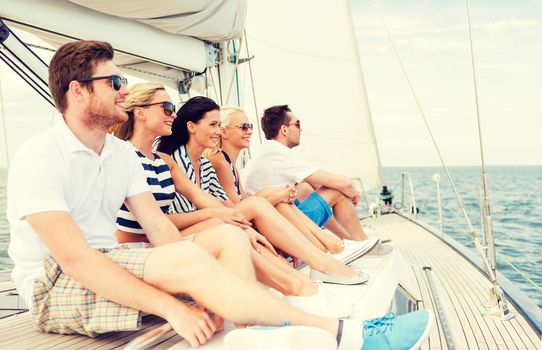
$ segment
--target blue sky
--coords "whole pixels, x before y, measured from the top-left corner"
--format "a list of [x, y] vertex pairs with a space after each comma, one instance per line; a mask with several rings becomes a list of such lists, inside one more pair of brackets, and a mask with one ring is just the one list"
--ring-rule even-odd
[[[542, 1], [528, 0], [509, 1], [497, 0], [471, 1], [476, 64], [486, 160], [489, 164], [506, 165], [542, 164], [542, 63]], [[451, 165], [479, 165], [479, 155], [465, 1], [383, 0], [379, 3], [410, 79], [446, 161]], [[425, 166], [438, 165], [439, 161], [390, 45], [374, 0], [351, 0], [350, 5], [367, 87], [382, 164], [386, 166]], [[9, 153], [13, 152], [24, 140], [46, 127], [52, 120], [55, 111], [0, 63], [0, 82], [4, 104], [3, 110], [7, 129]], [[0, 123], [0, 166], [5, 166], [4, 129]], [[337, 74], [349, 74], [338, 70]]]
[[[487, 163], [505, 165], [542, 164], [542, 99], [542, 2], [538, 1], [471, 1], [475, 62], [477, 70], [479, 102], [486, 159]], [[391, 35], [434, 134], [448, 163], [455, 165], [473, 165], [479, 162], [473, 83], [467, 25], [466, 1], [401, 1], [379, 1]], [[350, 4], [382, 161], [383, 165], [435, 165], [439, 162], [400, 67], [394, 55], [374, 1], [358, 1], [350, 0]]]

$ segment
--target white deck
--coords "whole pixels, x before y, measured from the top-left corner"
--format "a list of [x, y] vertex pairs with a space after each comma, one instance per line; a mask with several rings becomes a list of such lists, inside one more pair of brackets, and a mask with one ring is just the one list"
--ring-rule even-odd
[[[480, 272], [461, 256], [444, 243], [417, 225], [396, 215], [387, 215], [377, 218], [364, 220], [364, 224], [374, 228], [368, 233], [377, 235], [384, 239], [391, 239], [399, 254], [394, 254], [384, 259], [374, 258], [365, 258], [354, 263], [371, 276], [369, 284], [355, 287], [336, 286], [337, 293], [356, 301], [356, 308], [353, 318], [360, 319], [379, 316], [386, 312], [399, 279], [416, 297], [421, 299], [420, 308], [435, 309], [434, 301], [430, 292], [426, 276], [421, 267], [430, 265], [446, 313], [456, 349], [540, 349], [540, 341], [535, 332], [516, 310], [510, 305], [516, 316], [513, 320], [503, 322], [482, 316], [482, 304], [487, 298], [490, 283]], [[105, 334], [95, 338], [80, 336], [66, 336], [40, 333], [31, 327], [28, 312], [0, 320], [0, 349], [110, 349], [121, 348], [133, 338], [161, 324], [160, 320], [150, 317], [145, 320], [143, 329], [137, 332], [128, 332]], [[440, 322], [437, 318], [437, 326], [422, 349], [448, 349]], [[155, 349], [190, 349], [189, 345], [171, 331]], [[221, 349], [224, 332], [215, 336], [201, 349]], [[231, 325], [226, 324], [226, 330], [231, 329]], [[413, 264], [412, 268], [404, 259]]]
[[[430, 266], [438, 286], [440, 296], [443, 302], [455, 345], [457, 349], [541, 349], [541, 340], [532, 328], [509, 302], [509, 307], [517, 316], [509, 321], [499, 321], [482, 315], [484, 309], [482, 305], [487, 301], [490, 286], [490, 282], [471, 264], [446, 244], [419, 226], [397, 215], [386, 215], [378, 218], [364, 220], [364, 224], [374, 228], [380, 237], [392, 239], [395, 246], [402, 253], [406, 260], [413, 264], [423, 301], [423, 308], [434, 310], [435, 306], [429, 290], [427, 279], [421, 267]], [[430, 337], [429, 341], [422, 349], [448, 349], [442, 330], [441, 322], [437, 320], [438, 327]]]

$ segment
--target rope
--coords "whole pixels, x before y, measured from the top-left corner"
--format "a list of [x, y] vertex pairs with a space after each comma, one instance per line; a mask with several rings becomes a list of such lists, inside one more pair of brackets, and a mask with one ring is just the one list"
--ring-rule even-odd
[[[258, 133], [258, 139], [260, 144], [262, 144], [262, 137], [261, 132], [260, 119], [258, 115], [258, 111], [256, 97], [255, 87], [253, 74], [251, 62], [250, 58], [248, 62], [249, 68], [249, 74], [250, 76], [252, 93], [253, 97], [254, 109], [256, 116], [256, 121]], [[247, 55], [247, 57], [251, 57], [250, 55], [248, 42], [248, 38], [246, 34], [246, 29], [244, 32], [245, 44]], [[249, 150], [249, 157], [250, 155], [250, 148]]]
[[218, 93], [214, 79], [214, 75], [212, 69], [210, 72], [211, 80], [211, 84], [212, 84], [215, 96], [215, 98], [217, 101], [220, 97]]
[[512, 268], [518, 273], [536, 289], [542, 293], [542, 287], [534, 282], [530, 277], [513, 265], [513, 263], [508, 260], [504, 255], [500, 254], [499, 255], [499, 259], [503, 259], [505, 262], [507, 264]]
[[452, 188], [470, 232], [472, 238], [486, 268], [489, 276], [491, 280], [495, 280], [495, 275], [487, 258], [483, 252], [483, 248], [478, 238], [478, 235], [475, 230], [467, 213], [462, 200], [457, 189], [447, 166], [441, 153], [422, 108], [419, 100], [415, 92], [402, 61], [399, 55], [391, 35], [380, 7], [377, 0], [373, 0], [377, 8], [385, 29], [394, 53], [400, 65], [403, 74], [406, 80], [410, 90], [414, 98], [419, 111], [439, 158]]
[[[484, 204], [486, 217], [485, 228], [485, 240], [490, 249], [488, 251], [492, 269], [495, 275], [496, 269], [496, 254], [494, 246], [493, 234], [493, 230], [491, 222], [488, 182], [487, 169], [484, 156], [482, 132], [479, 105], [476, 71], [474, 56], [474, 52], [472, 36], [472, 30], [470, 10], [470, 1], [466, 0], [468, 22], [469, 38], [474, 89], [478, 132], [479, 143], [481, 159], [483, 189], [484, 193]], [[492, 282], [496, 283], [496, 279]]]

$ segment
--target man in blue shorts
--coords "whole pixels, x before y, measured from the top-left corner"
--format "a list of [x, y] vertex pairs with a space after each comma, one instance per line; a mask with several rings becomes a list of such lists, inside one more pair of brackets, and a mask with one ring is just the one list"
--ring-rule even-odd
[[[264, 188], [277, 188], [292, 184], [296, 184], [299, 194], [295, 205], [319, 226], [324, 226], [341, 238], [350, 240], [363, 241], [368, 239], [359, 222], [355, 209], [360, 199], [360, 193], [355, 189], [351, 180], [343, 176], [319, 169], [293, 153], [292, 149], [300, 144], [301, 125], [300, 120], [296, 118], [287, 105], [278, 105], [266, 109], [262, 118], [262, 128], [267, 139], [253, 159], [249, 161], [242, 174], [242, 178], [245, 189], [251, 195]], [[380, 244], [378, 248], [379, 254], [384, 254], [391, 250], [391, 246], [384, 246]]]

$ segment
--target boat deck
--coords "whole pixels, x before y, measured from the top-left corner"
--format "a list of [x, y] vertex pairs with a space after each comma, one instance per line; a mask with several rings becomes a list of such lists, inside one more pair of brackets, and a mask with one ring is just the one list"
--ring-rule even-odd
[[[487, 299], [490, 283], [472, 264], [442, 241], [418, 225], [398, 215], [385, 215], [380, 217], [364, 219], [363, 223], [370, 235], [377, 235], [384, 239], [391, 239], [397, 251], [401, 253], [384, 259], [374, 258], [359, 259], [355, 264], [366, 271], [371, 277], [370, 283], [357, 287], [340, 287], [338, 291], [358, 301], [354, 317], [358, 320], [383, 314], [399, 280], [406, 289], [415, 299], [419, 299], [418, 306], [422, 309], [431, 309], [437, 316], [435, 298], [428, 283], [428, 278], [422, 267], [431, 267], [434, 284], [446, 317], [452, 345], [448, 344], [441, 320], [437, 317], [435, 327], [428, 341], [421, 349], [540, 349], [540, 339], [525, 319], [515, 310], [513, 305], [508, 305], [516, 317], [508, 321], [499, 321], [482, 315], [484, 309], [482, 305]], [[111, 349], [122, 348], [131, 340], [163, 324], [162, 320], [149, 316], [144, 319], [144, 328], [136, 332], [124, 332], [104, 334], [96, 338], [39, 333], [30, 323], [29, 312], [0, 319], [0, 349]], [[190, 349], [189, 345], [170, 331], [154, 349]], [[224, 334], [218, 334], [203, 349], [220, 349]], [[3, 284], [3, 291], [8, 290]]]
[[[417, 224], [397, 215], [385, 215], [380, 217], [363, 219], [364, 226], [370, 227], [369, 235], [373, 229], [383, 239], [391, 239], [394, 245], [413, 266], [422, 300], [422, 307], [436, 312], [435, 297], [431, 294], [427, 276], [421, 268], [425, 266], [431, 267], [433, 276], [448, 322], [451, 338], [457, 349], [541, 349], [541, 341], [531, 326], [509, 302], [509, 308], [517, 316], [508, 321], [500, 321], [483, 315], [484, 309], [483, 305], [488, 299], [490, 283], [472, 264], [442, 241]], [[437, 326], [422, 349], [449, 349], [443, 330], [442, 324], [437, 316]]]

